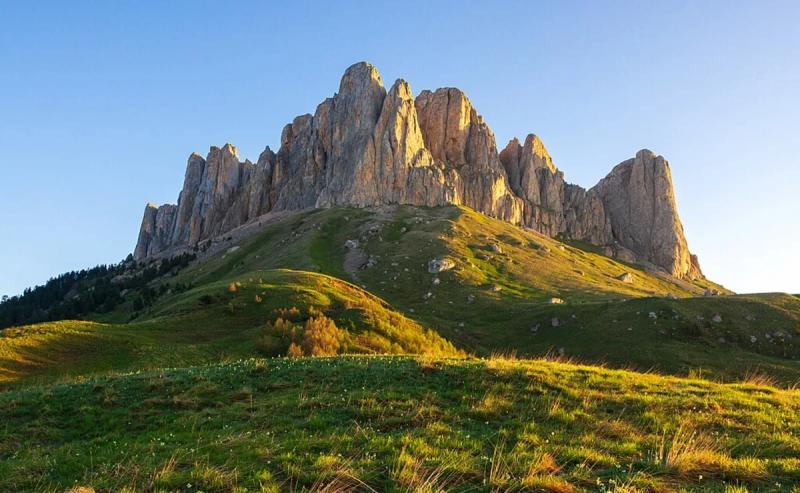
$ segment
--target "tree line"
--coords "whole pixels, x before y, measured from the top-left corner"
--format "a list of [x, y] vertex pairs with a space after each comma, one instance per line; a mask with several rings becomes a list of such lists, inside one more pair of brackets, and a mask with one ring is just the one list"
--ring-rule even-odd
[[68, 272], [50, 279], [42, 285], [25, 289], [21, 295], [4, 297], [0, 301], [0, 328], [56, 320], [82, 318], [94, 313], [106, 313], [112, 311], [127, 299], [132, 299], [133, 311], [139, 311], [150, 305], [160, 296], [169, 291], [183, 291], [190, 287], [181, 283], [173, 285], [163, 283], [156, 287], [150, 285], [152, 281], [171, 272], [176, 273], [196, 258], [195, 254], [185, 253], [170, 258], [146, 264], [134, 261], [130, 255], [119, 264], [99, 265], [91, 268]]

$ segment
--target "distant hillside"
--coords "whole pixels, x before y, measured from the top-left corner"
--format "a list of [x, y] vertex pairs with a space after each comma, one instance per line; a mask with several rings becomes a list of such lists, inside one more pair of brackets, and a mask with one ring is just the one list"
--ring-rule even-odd
[[130, 258], [115, 265], [101, 265], [87, 269], [65, 273], [52, 278], [42, 285], [25, 289], [22, 295], [8, 297], [4, 296], [0, 304], [0, 329], [7, 327], [49, 321], [86, 317], [96, 314], [112, 312], [127, 298], [134, 299], [134, 304], [140, 309], [168, 291], [175, 292], [187, 290], [188, 286], [177, 284], [159, 283], [159, 292], [150, 287], [149, 283], [155, 279], [176, 272], [187, 265], [196, 256], [185, 253], [144, 266], [137, 263]]
[[133, 371], [190, 365], [248, 357], [286, 355], [293, 343], [297, 355], [327, 355], [341, 353], [422, 354], [434, 356], [458, 356], [464, 354], [434, 332], [393, 310], [382, 301], [362, 290], [345, 282], [319, 274], [286, 270], [250, 272], [250, 276], [209, 283], [187, 292], [164, 297], [153, 309], [154, 313], [145, 320], [125, 324], [76, 321], [68, 320], [7, 329], [0, 333], [0, 388], [19, 383], [45, 382], [64, 377], [116, 371]]
[[[260, 227], [234, 231], [196, 252], [197, 258], [185, 264], [166, 259], [131, 268], [126, 277], [131, 283], [148, 271], [156, 276], [136, 289], [128, 289], [111, 310], [90, 313], [91, 323], [67, 321], [0, 331], [0, 374], [8, 386], [17, 381], [47, 381], [55, 376], [200, 364], [234, 358], [287, 354], [292, 343], [301, 350], [307, 321], [324, 316], [336, 325], [332, 353], [411, 353], [488, 355], [498, 351], [530, 356], [553, 354], [616, 366], [736, 380], [760, 371], [787, 385], [800, 380], [800, 299], [788, 295], [704, 296], [709, 292], [728, 293], [724, 288], [702, 279], [685, 281], [604, 256], [600, 248], [581, 243], [564, 243], [463, 208], [422, 208], [409, 205], [377, 208], [334, 208], [268, 217]], [[154, 294], [144, 302], [142, 291]]]

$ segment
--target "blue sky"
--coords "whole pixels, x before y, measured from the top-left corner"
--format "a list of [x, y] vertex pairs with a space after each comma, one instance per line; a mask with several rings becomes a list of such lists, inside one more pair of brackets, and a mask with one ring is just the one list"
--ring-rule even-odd
[[649, 148], [670, 160], [680, 210], [691, 249], [698, 254], [707, 276], [737, 291], [800, 291], [800, 171], [796, 148], [800, 131], [800, 1], [539, 2], [251, 2], [0, 2], [0, 225], [0, 294], [14, 294], [63, 271], [118, 261], [133, 250], [145, 202], [175, 202], [189, 153], [231, 141], [244, 157], [255, 159], [267, 144], [276, 149], [282, 126], [335, 92], [344, 69], [360, 59], [375, 63], [387, 85], [402, 76], [416, 91], [454, 85], [464, 90], [495, 132], [501, 148], [510, 137], [538, 133], [569, 181], [588, 187], [640, 148]]

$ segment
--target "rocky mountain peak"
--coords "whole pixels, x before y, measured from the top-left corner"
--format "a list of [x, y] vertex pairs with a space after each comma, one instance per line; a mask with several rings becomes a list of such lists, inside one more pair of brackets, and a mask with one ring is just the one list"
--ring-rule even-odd
[[652, 159], [657, 157], [657, 155], [652, 151], [648, 149], [641, 149], [636, 153], [635, 157], [639, 159]]
[[420, 123], [427, 148], [435, 159], [443, 163], [462, 164], [466, 162], [465, 153], [466, 142], [469, 135], [470, 115], [472, 108], [466, 96], [457, 89], [451, 88], [444, 88], [432, 92], [428, 90], [422, 91], [415, 101], [416, 110], [420, 117]]
[[531, 155], [531, 159], [534, 164], [548, 169], [552, 173], [556, 173], [557, 170], [552, 161], [552, 159], [544, 144], [540, 138], [534, 134], [529, 134], [526, 138], [523, 153]]
[[362, 61], [353, 64], [346, 69], [340, 81], [339, 94], [344, 93], [352, 88], [357, 87], [365, 88], [370, 87], [374, 87], [383, 88], [384, 86], [382, 79], [376, 67], [368, 62]]
[[[382, 80], [376, 68], [367, 62], [360, 62], [349, 67], [341, 79], [339, 91], [333, 98], [334, 118], [343, 124], [335, 129], [346, 134], [370, 131], [374, 126], [380, 113], [381, 106], [386, 93]], [[347, 137], [343, 135], [341, 140], [346, 141]]]
[[[221, 153], [229, 157], [238, 160], [239, 158], [237, 149], [233, 144], [227, 143], [218, 151]], [[212, 146], [212, 153], [214, 148]]]
[[614, 239], [649, 262], [666, 269], [675, 277], [696, 277], [701, 275], [699, 264], [690, 253], [678, 213], [670, 169], [667, 159], [646, 149], [636, 152], [636, 157], [620, 163], [592, 189], [602, 200], [611, 225]]
[[563, 173], [556, 168], [547, 150], [541, 140], [534, 134], [528, 134], [523, 145], [515, 138], [510, 141], [499, 156], [507, 175], [511, 189], [523, 200], [523, 223], [549, 236], [561, 235], [600, 244], [608, 243], [611, 239], [611, 231], [601, 203], [596, 195], [587, 193], [583, 188], [566, 183]]
[[399, 78], [387, 91], [375, 66], [361, 61], [345, 70], [338, 92], [318, 105], [314, 113], [299, 116], [284, 127], [278, 152], [265, 148], [256, 163], [241, 161], [235, 146], [212, 147], [205, 158], [196, 153], [190, 155], [178, 204], [146, 207], [134, 256], [139, 259], [196, 246], [271, 212], [334, 206], [372, 206], [397, 203], [428, 206], [463, 205], [488, 215], [550, 234], [606, 245], [678, 277], [701, 276], [698, 264], [689, 253], [677, 213], [668, 165], [663, 158], [645, 150], [614, 168], [609, 175], [589, 191], [566, 182], [540, 138], [529, 133], [522, 144], [515, 137], [498, 153], [494, 134], [464, 93], [456, 87], [422, 91], [415, 99], [409, 83]]

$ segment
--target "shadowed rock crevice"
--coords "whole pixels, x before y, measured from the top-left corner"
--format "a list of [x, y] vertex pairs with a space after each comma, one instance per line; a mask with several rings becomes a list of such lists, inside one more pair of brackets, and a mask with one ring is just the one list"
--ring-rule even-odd
[[414, 99], [409, 83], [398, 79], [387, 92], [376, 68], [363, 61], [348, 68], [341, 81], [338, 93], [322, 102], [313, 114], [302, 115], [284, 127], [277, 154], [267, 148], [255, 163], [240, 161], [235, 146], [212, 147], [206, 158], [193, 153], [188, 160], [184, 183], [177, 205], [147, 206], [134, 256], [138, 261], [169, 250], [194, 247], [271, 212], [340, 206], [366, 207], [388, 204], [406, 204], [426, 206], [463, 205], [490, 216], [533, 229], [547, 235], [587, 241], [644, 262], [682, 279], [702, 276], [696, 257], [690, 255], [677, 212], [668, 164], [664, 158], [645, 150], [614, 168], [610, 174], [589, 190], [566, 183], [540, 139], [531, 133], [522, 144], [515, 138], [498, 154], [494, 134], [463, 92], [454, 87], [422, 92]]

